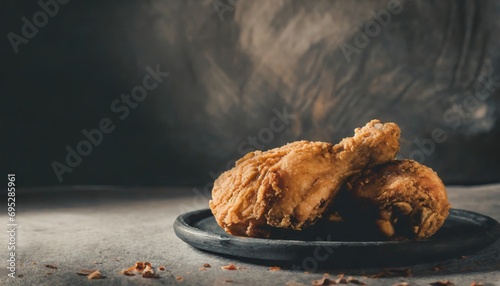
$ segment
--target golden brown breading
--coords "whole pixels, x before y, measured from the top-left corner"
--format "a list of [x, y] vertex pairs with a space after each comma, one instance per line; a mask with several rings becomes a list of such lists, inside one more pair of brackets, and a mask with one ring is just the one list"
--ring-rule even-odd
[[211, 200], [209, 204], [218, 224], [233, 235], [256, 237], [268, 237], [273, 227], [299, 230], [312, 224], [321, 216], [334, 197], [346, 178], [364, 169], [393, 160], [399, 149], [400, 128], [394, 123], [382, 123], [378, 120], [373, 120], [363, 127], [355, 129], [355, 137], [346, 138], [336, 145], [323, 142], [298, 141], [265, 152], [257, 151], [249, 153], [237, 162], [234, 168], [222, 174], [214, 183]]
[[[450, 205], [448, 201], [445, 187], [438, 175], [430, 168], [411, 160], [396, 160], [374, 168], [366, 170], [361, 174], [349, 180], [347, 186], [354, 201], [361, 207], [358, 218], [369, 218], [376, 224], [379, 231], [388, 237], [402, 237], [424, 239], [433, 235], [443, 224], [449, 213]], [[365, 217], [367, 213], [372, 214]]]

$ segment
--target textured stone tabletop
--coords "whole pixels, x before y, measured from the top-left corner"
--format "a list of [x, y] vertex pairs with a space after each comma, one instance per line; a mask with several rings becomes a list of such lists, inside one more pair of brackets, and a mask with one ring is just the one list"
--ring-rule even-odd
[[[341, 273], [352, 276], [369, 285], [392, 285], [406, 280], [411, 285], [428, 285], [439, 280], [448, 280], [458, 285], [470, 285], [474, 281], [489, 285], [500, 285], [500, 240], [487, 248], [467, 257], [397, 268], [386, 272], [401, 276], [369, 279], [367, 276], [383, 272], [383, 268], [357, 269], [319, 269], [315, 271], [294, 270], [284, 267], [277, 271], [270, 271], [269, 267], [275, 265], [220, 256], [194, 249], [176, 237], [173, 228], [174, 219], [183, 212], [207, 207], [207, 198], [191, 189], [169, 188], [60, 187], [56, 188], [17, 190], [17, 261], [16, 278], [7, 277], [9, 271], [3, 266], [0, 271], [0, 285], [164, 285], [307, 285], [329, 273], [329, 278], [333, 280]], [[474, 211], [500, 220], [500, 184], [472, 187], [447, 187], [452, 207]], [[121, 275], [120, 271], [133, 265], [137, 261], [149, 261], [156, 267], [164, 264], [166, 271], [158, 271], [160, 278], [154, 279]], [[106, 278], [98, 280], [90, 280], [75, 273], [83, 269], [99, 269]], [[233, 271], [222, 270], [221, 266], [233, 263], [239, 268]], [[6, 247], [2, 247], [0, 253], [5, 266], [8, 255]], [[0, 239], [6, 246], [8, 239], [8, 232], [2, 232]], [[3, 221], [7, 223], [5, 205], [2, 212]], [[410, 271], [413, 276], [405, 277]], [[44, 265], [58, 267], [53, 269]], [[203, 267], [208, 263], [212, 267]]]

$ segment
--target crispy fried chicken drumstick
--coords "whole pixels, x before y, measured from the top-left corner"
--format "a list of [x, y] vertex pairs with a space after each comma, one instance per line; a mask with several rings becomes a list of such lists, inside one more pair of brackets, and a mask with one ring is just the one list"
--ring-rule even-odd
[[300, 230], [316, 222], [331, 202], [342, 185], [348, 177], [365, 169], [393, 160], [399, 149], [400, 128], [394, 123], [382, 123], [378, 120], [373, 120], [364, 126], [356, 129], [354, 137], [346, 138], [336, 145], [323, 142], [298, 141], [265, 152], [257, 151], [249, 153], [237, 162], [235, 167], [223, 173], [214, 183], [211, 200], [209, 204], [217, 222], [227, 232], [233, 235], [255, 237], [268, 237], [275, 228]]
[[363, 171], [360, 175], [354, 176], [346, 184], [351, 197], [357, 205], [354, 215], [375, 224], [378, 230], [387, 237], [424, 239], [433, 235], [443, 224], [448, 215], [450, 209], [444, 184], [433, 170], [412, 160], [397, 160]]

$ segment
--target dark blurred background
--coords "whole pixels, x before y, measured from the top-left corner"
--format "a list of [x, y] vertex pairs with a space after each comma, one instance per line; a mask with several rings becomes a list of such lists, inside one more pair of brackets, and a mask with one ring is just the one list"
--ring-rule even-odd
[[[192, 0], [100, 1], [54, 0], [28, 1], [0, 0], [0, 92], [2, 103], [0, 162], [4, 173], [15, 172], [19, 183], [27, 187], [66, 184], [156, 185], [204, 185], [248, 150], [267, 149], [300, 139], [336, 142], [373, 118], [399, 123], [402, 132], [400, 156], [413, 158], [433, 168], [449, 185], [500, 182], [500, 1], [336, 1]], [[81, 130], [88, 130], [97, 143], [93, 146]], [[107, 133], [93, 131], [101, 124]]]

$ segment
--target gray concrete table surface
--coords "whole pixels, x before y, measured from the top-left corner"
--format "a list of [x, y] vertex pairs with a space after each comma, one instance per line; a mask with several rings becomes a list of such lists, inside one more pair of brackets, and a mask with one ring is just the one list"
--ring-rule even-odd
[[[186, 211], [206, 208], [208, 200], [202, 193], [189, 188], [148, 188], [90, 187], [83, 186], [17, 190], [17, 261], [16, 278], [10, 278], [5, 266], [0, 269], [0, 284], [5, 285], [226, 285], [312, 285], [313, 280], [321, 279], [327, 272], [332, 280], [339, 274], [351, 275], [369, 285], [391, 285], [405, 280], [411, 285], [426, 285], [439, 280], [448, 280], [458, 285], [470, 285], [474, 281], [489, 285], [500, 285], [500, 240], [489, 247], [467, 257], [402, 267], [411, 269], [412, 277], [369, 278], [363, 275], [378, 274], [383, 268], [353, 269], [325, 269], [309, 272], [282, 267], [280, 271], [270, 271], [269, 267], [274, 265], [264, 263], [258, 264], [229, 257], [224, 257], [198, 250], [178, 239], [173, 230], [173, 224], [176, 217]], [[500, 184], [469, 187], [448, 186], [449, 199], [454, 207], [478, 212], [500, 220]], [[166, 271], [157, 271], [161, 276], [157, 279], [149, 279], [138, 276], [123, 276], [120, 271], [133, 265], [137, 261], [149, 261], [156, 267], [164, 264]], [[82, 269], [99, 269], [106, 279], [90, 280], [75, 273]], [[0, 240], [4, 246], [0, 249], [0, 255], [6, 266], [8, 232], [2, 232]], [[234, 271], [222, 270], [221, 266], [233, 263], [240, 269]], [[2, 213], [3, 221], [7, 224], [6, 209], [3, 205]], [[50, 269], [44, 265], [55, 265], [58, 269]], [[202, 268], [207, 262], [211, 267]]]

